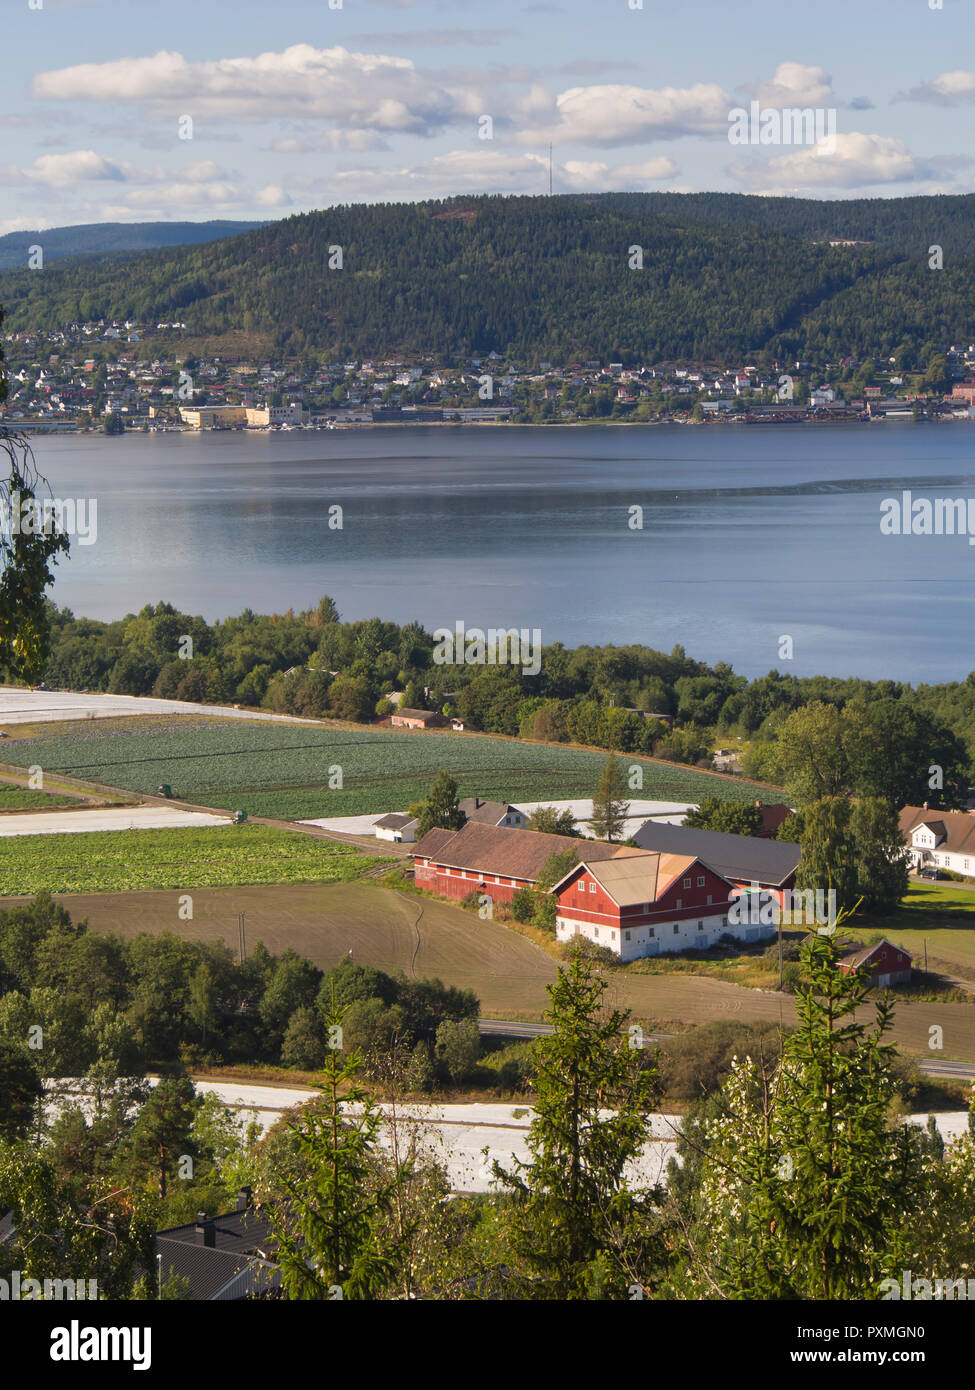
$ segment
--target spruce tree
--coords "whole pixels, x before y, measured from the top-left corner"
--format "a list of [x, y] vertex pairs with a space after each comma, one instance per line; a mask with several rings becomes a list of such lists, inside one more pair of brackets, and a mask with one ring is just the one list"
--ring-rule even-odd
[[610, 753], [604, 768], [593, 804], [591, 823], [593, 831], [599, 838], [611, 841], [620, 838], [629, 810], [629, 804], [624, 800], [625, 786], [622, 770], [616, 757]]
[[548, 989], [553, 1004], [547, 1015], [555, 1030], [551, 1036], [539, 1039], [533, 1047], [535, 1111], [528, 1135], [529, 1163], [516, 1162], [510, 1173], [495, 1161], [492, 1171], [514, 1197], [508, 1217], [511, 1251], [519, 1262], [521, 1290], [526, 1297], [548, 1299], [628, 1298], [631, 1286], [650, 1283], [657, 1260], [656, 1190], [633, 1191], [624, 1172], [641, 1151], [647, 1137], [648, 1117], [656, 1092], [656, 1068], [631, 1043], [637, 1035], [624, 1030], [629, 1013], [603, 1012], [602, 996], [607, 987], [591, 961], [577, 954]]
[[[344, 1055], [341, 1047], [329, 1046], [322, 1075], [323, 1104], [306, 1106], [289, 1125], [295, 1148], [294, 1155], [274, 1168], [275, 1190], [268, 1201], [271, 1225], [277, 1241], [282, 1283], [290, 1299], [328, 1301], [377, 1298], [389, 1285], [397, 1269], [396, 1244], [382, 1238], [398, 1186], [407, 1178], [406, 1165], [396, 1165], [378, 1181], [374, 1181], [378, 1132], [384, 1119], [357, 1080], [362, 1065], [359, 1051]], [[342, 1013], [333, 1009], [325, 1017], [330, 1043], [341, 1042]]]
[[751, 1062], [737, 1063], [718, 1096], [718, 1117], [705, 1120], [684, 1140], [695, 1148], [701, 1177], [696, 1193], [683, 1195], [674, 1219], [681, 1232], [681, 1254], [672, 1279], [677, 1296], [758, 1300], [792, 1299], [823, 1300], [871, 1298], [902, 1256], [898, 1228], [920, 1208], [921, 1158], [918, 1144], [905, 1126], [889, 1122], [889, 1108], [896, 1084], [892, 1066], [895, 1049], [883, 1040], [891, 1024], [892, 1008], [886, 998], [877, 1003], [873, 1026], [855, 1016], [870, 986], [867, 972], [844, 973], [839, 966], [841, 949], [833, 935], [815, 935], [802, 946], [807, 981], [797, 993], [798, 1028], [785, 1039], [781, 1063], [773, 1071]]

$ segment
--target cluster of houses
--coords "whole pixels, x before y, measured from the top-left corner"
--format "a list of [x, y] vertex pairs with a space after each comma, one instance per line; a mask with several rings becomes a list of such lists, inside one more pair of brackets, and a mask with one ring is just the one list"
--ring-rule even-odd
[[[469, 799], [459, 804], [469, 818], [460, 830], [433, 828], [416, 843], [412, 853], [416, 885], [447, 899], [461, 901], [474, 894], [493, 903], [509, 903], [520, 889], [535, 889], [552, 855], [574, 848], [577, 861], [549, 890], [556, 900], [556, 939], [564, 943], [581, 937], [610, 950], [623, 963], [643, 957], [707, 949], [727, 938], [749, 944], [774, 936], [779, 913], [816, 930], [815, 913], [795, 915], [795, 902], [804, 898], [794, 892], [800, 855], [799, 845], [762, 836], [741, 836], [648, 819], [626, 845], [547, 834], [527, 829], [524, 814], [510, 804]], [[872, 982], [881, 988], [911, 980], [911, 956], [886, 940], [850, 952], [843, 960], [844, 970], [869, 966]], [[376, 832], [390, 838], [409, 830], [408, 817], [389, 816], [380, 821]]]
[[[10, 386], [4, 416], [17, 422], [51, 426], [75, 424], [86, 413], [117, 413], [130, 427], [211, 429], [230, 428], [304, 428], [377, 423], [486, 423], [513, 418], [579, 419], [611, 407], [617, 418], [645, 419], [647, 408], [681, 418], [699, 404], [705, 414], [747, 419], [876, 417], [912, 413], [919, 398], [903, 394], [904, 379], [891, 368], [880, 375], [881, 384], [851, 391], [849, 380], [859, 363], [849, 356], [825, 365], [822, 378], [808, 362], [781, 362], [769, 367], [662, 362], [640, 366], [587, 360], [559, 366], [547, 361], [517, 362], [492, 351], [449, 367], [438, 365], [431, 353], [420, 357], [305, 364], [254, 360], [223, 354], [190, 361], [182, 344], [188, 326], [182, 322], [99, 321], [4, 336]], [[952, 345], [945, 353], [958, 385], [938, 408], [944, 413], [975, 411], [975, 345]]]

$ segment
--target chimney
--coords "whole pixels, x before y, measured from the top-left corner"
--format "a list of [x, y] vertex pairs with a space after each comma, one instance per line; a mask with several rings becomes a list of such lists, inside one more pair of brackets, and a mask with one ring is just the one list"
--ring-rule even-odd
[[250, 1186], [243, 1186], [237, 1191], [236, 1209], [239, 1213], [245, 1211], [249, 1208], [252, 1194], [252, 1190]]
[[928, 808], [928, 803], [926, 800], [923, 804], [923, 809], [927, 810], [929, 807]]
[[197, 1215], [195, 1232], [197, 1244], [209, 1248], [215, 1248], [215, 1225], [213, 1220], [207, 1217], [206, 1212], [200, 1211]]

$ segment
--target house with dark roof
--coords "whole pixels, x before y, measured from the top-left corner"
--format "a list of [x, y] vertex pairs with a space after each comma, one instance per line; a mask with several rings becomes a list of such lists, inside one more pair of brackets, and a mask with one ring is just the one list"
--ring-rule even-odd
[[516, 828], [525, 828], [528, 819], [518, 808], [511, 804], [483, 800], [476, 796], [462, 799], [458, 802], [460, 810], [466, 815], [468, 821], [497, 826], [506, 826]]
[[938, 867], [963, 874], [975, 875], [975, 816], [964, 812], [935, 810], [926, 807], [905, 806], [899, 814], [899, 827], [906, 846], [906, 852], [913, 868]]
[[415, 843], [416, 835], [417, 818], [404, 813], [390, 813], [378, 819], [374, 824], [374, 831], [377, 838], [399, 843]]
[[159, 1275], [163, 1282], [175, 1276], [188, 1278], [191, 1298], [196, 1301], [232, 1301], [264, 1293], [280, 1284], [280, 1274], [274, 1258], [275, 1244], [267, 1216], [251, 1203], [250, 1188], [239, 1191], [236, 1210], [212, 1217], [200, 1212], [195, 1222], [156, 1232], [156, 1249]]
[[843, 957], [840, 962], [840, 968], [845, 974], [866, 968], [869, 972], [871, 985], [880, 989], [903, 983], [910, 983], [912, 975], [912, 957], [908, 952], [886, 940], [882, 940], [871, 945], [863, 946]]
[[800, 855], [799, 844], [749, 836], [744, 836], [649, 821], [632, 837], [636, 844], [643, 849], [697, 858], [741, 891], [769, 895], [782, 907], [786, 906], [783, 894], [794, 887]]
[[533, 887], [550, 856], [574, 848], [579, 858], [609, 858], [620, 850], [618, 845], [579, 840], [568, 837], [469, 821], [460, 831], [433, 828], [417, 843], [413, 852], [415, 884], [446, 898], [460, 900], [474, 892], [485, 894], [493, 901], [509, 902], [519, 888]]

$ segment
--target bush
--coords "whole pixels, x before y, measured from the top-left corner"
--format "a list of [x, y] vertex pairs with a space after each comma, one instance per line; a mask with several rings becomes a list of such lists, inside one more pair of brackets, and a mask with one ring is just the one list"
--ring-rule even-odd
[[581, 956], [600, 964], [617, 967], [621, 964], [619, 957], [609, 948], [601, 945], [585, 937], [575, 937], [570, 941], [563, 944], [563, 956], [567, 959], [571, 959], [576, 952]]
[[801, 981], [801, 965], [797, 962], [788, 962], [783, 966], [782, 988], [784, 992], [795, 993], [797, 987]]
[[474, 1019], [466, 1019], [458, 1022], [446, 1020], [437, 1027], [435, 1050], [439, 1071], [449, 1080], [456, 1083], [466, 1080], [475, 1070], [480, 1056], [481, 1046], [478, 1022]]
[[700, 1099], [716, 1092], [731, 1069], [734, 1057], [761, 1059], [769, 1066], [779, 1057], [781, 1049], [778, 1025], [770, 1022], [749, 1024], [719, 1021], [695, 1027], [688, 1032], [666, 1040], [660, 1056], [660, 1080], [665, 1095], [678, 1099]]
[[532, 921], [535, 910], [534, 894], [530, 888], [525, 887], [517, 890], [510, 901], [510, 908], [511, 914], [515, 921], [528, 924]]

